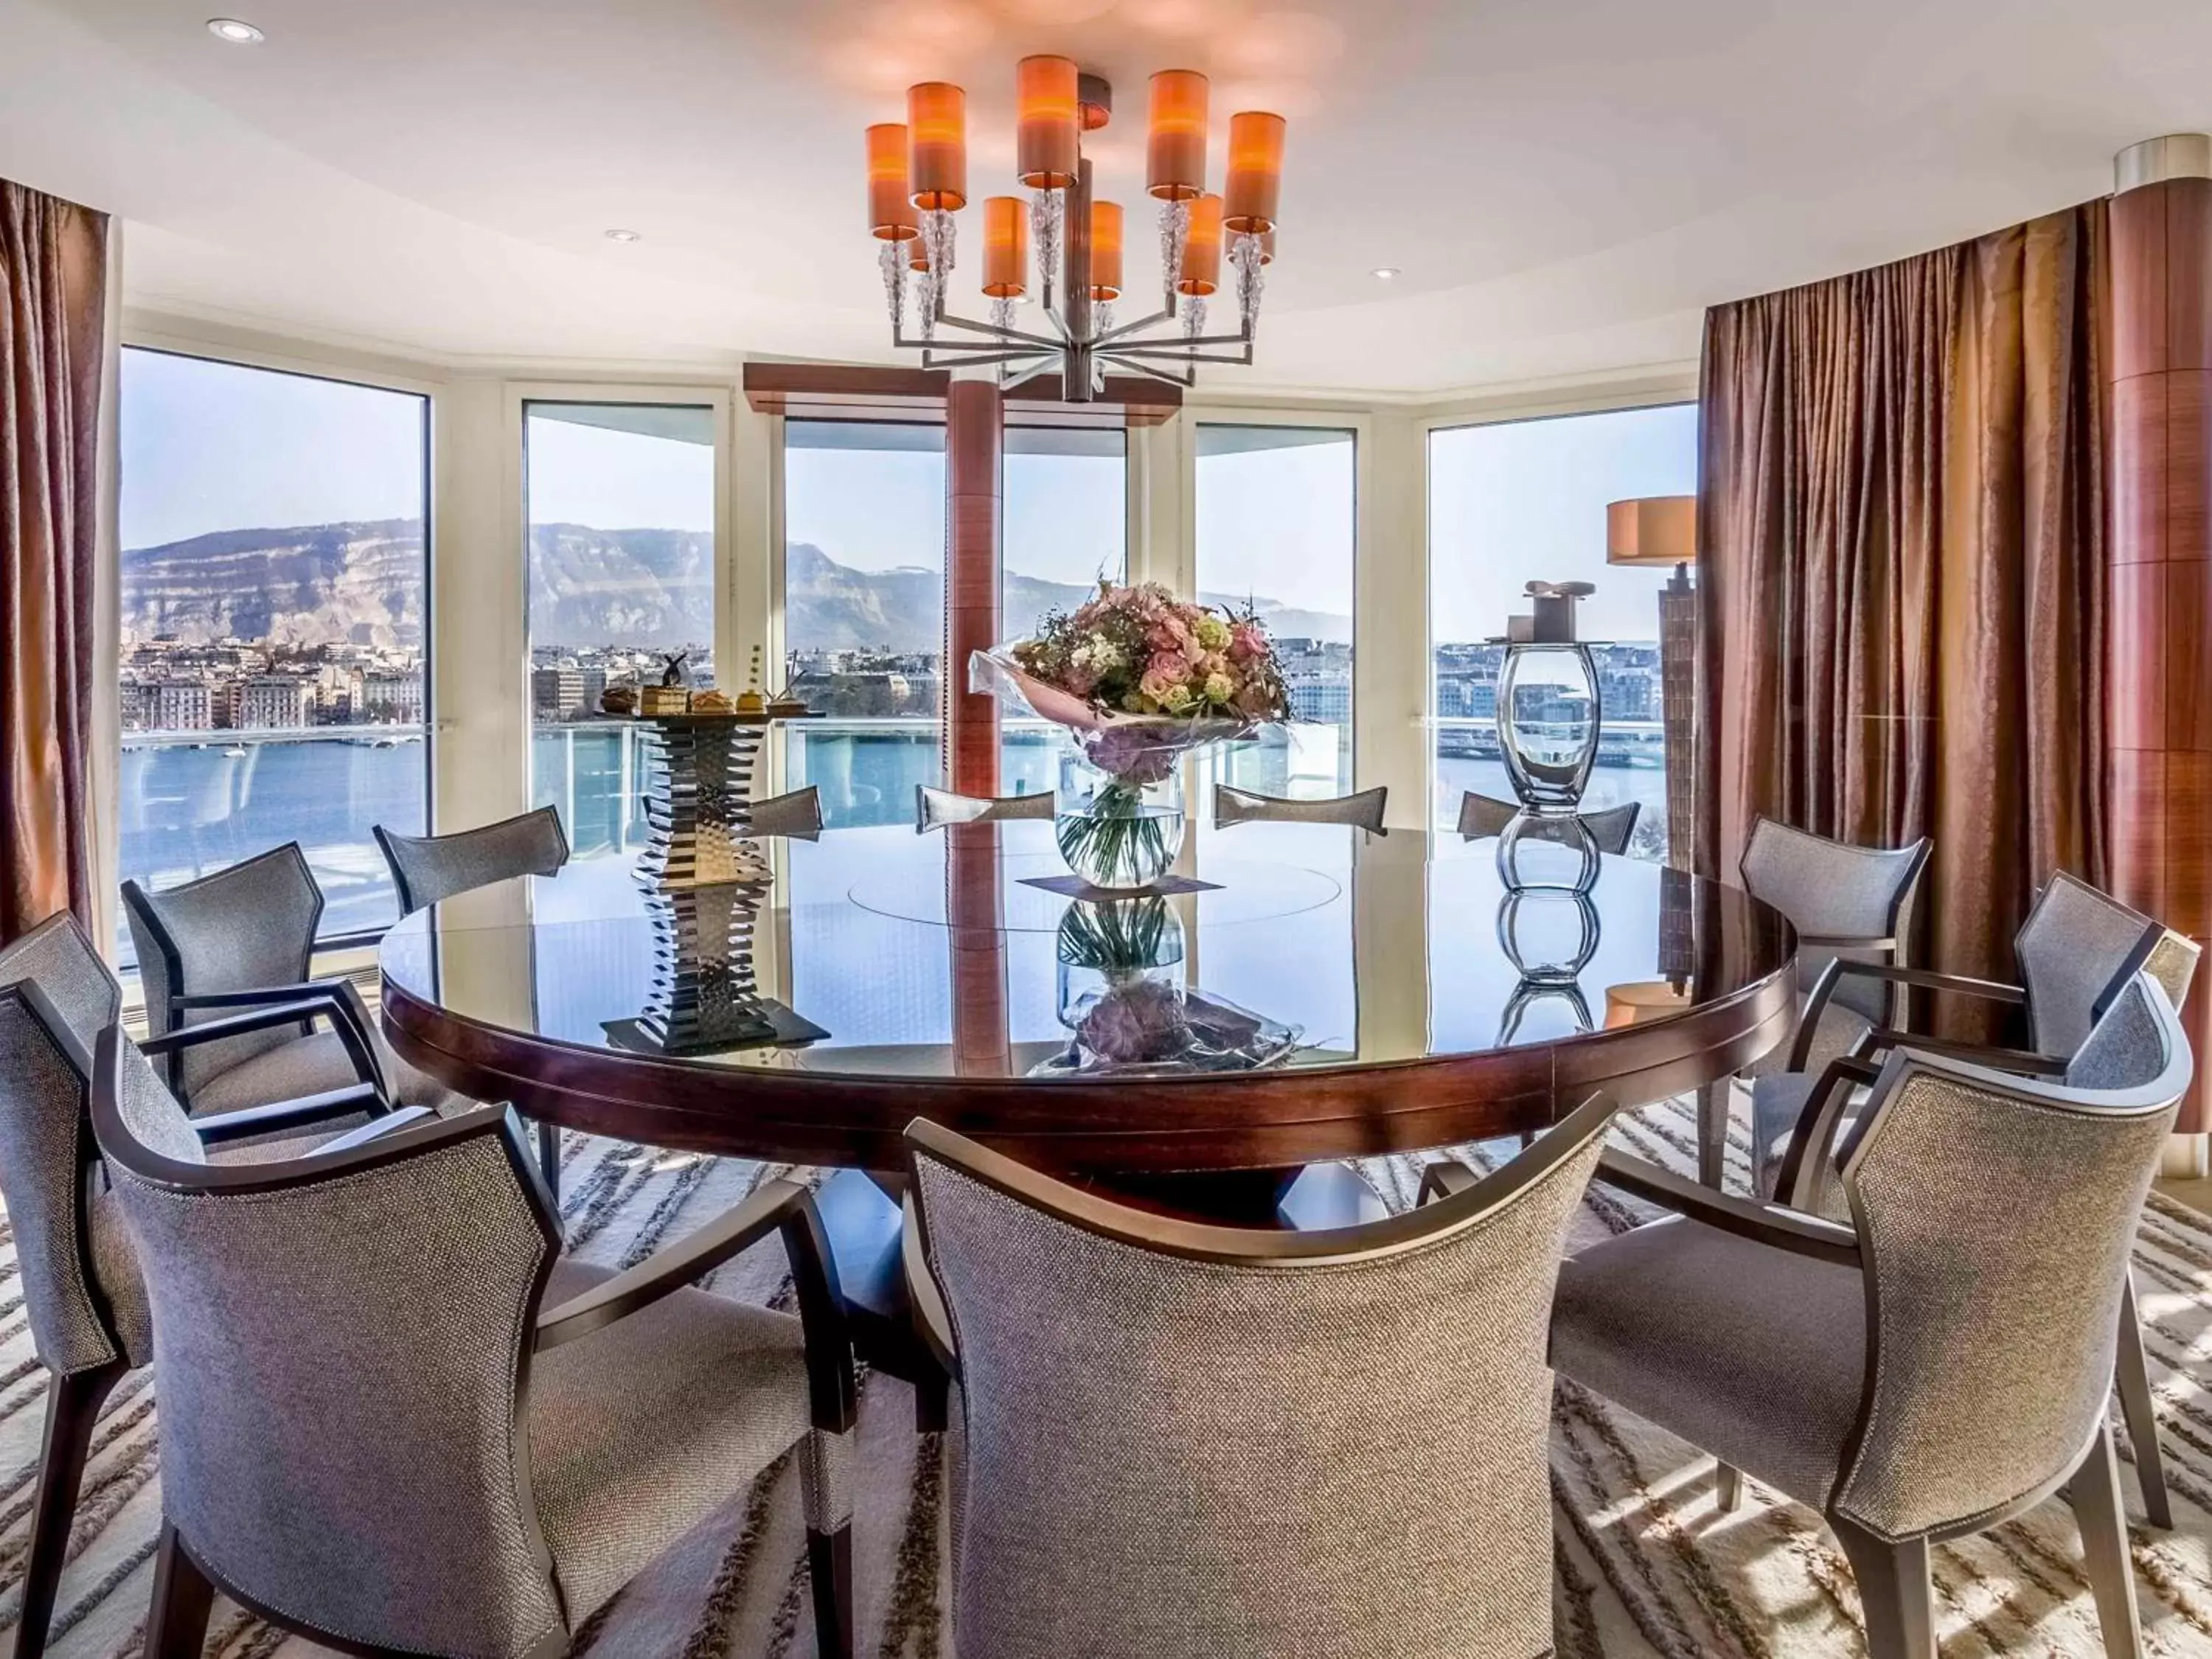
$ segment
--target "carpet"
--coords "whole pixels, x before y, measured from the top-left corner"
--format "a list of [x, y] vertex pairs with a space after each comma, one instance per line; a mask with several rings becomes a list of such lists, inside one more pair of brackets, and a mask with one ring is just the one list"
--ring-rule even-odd
[[[1811, 1513], [1747, 1482], [1746, 1504], [1733, 1516], [1717, 1510], [1711, 1460], [1584, 1391], [1558, 1389], [1552, 1450], [1558, 1646], [1563, 1659], [1821, 1659], [1863, 1653], [1856, 1594], [1844, 1558]], [[2157, 1533], [2133, 1516], [2133, 1553], [2149, 1653], [2212, 1658], [2212, 1407], [2202, 1383], [2212, 1372], [2212, 1220], [2154, 1196], [2135, 1255], [2179, 1527]], [[813, 1652], [796, 1469], [778, 1466], [682, 1543], [582, 1633], [575, 1651], [611, 1659], [804, 1659]], [[944, 1475], [939, 1443], [912, 1434], [911, 1394], [893, 1378], [864, 1379], [855, 1534], [860, 1653], [874, 1659], [951, 1659], [944, 1604]], [[51, 1650], [66, 1659], [118, 1659], [137, 1653], [159, 1510], [159, 1459], [150, 1376], [140, 1372], [119, 1388], [97, 1432]], [[1992, 1532], [1934, 1552], [1937, 1605], [1947, 1659], [1989, 1655], [2086, 1656], [2102, 1653], [2069, 1511], [2055, 1501]], [[566, 1141], [563, 1207], [572, 1249], [586, 1259], [624, 1265], [699, 1224], [775, 1170], [571, 1136]], [[0, 1235], [0, 1631], [14, 1624], [46, 1383], [29, 1347], [10, 1240]], [[1613, 1133], [1629, 1151], [1692, 1168], [1693, 1119], [1686, 1103], [1669, 1103], [1625, 1118]], [[290, 1659], [322, 1651], [219, 1603], [207, 1651], [231, 1659]], [[765, 1300], [783, 1280], [781, 1248], [772, 1240], [715, 1275], [718, 1292]], [[1633, 1224], [1645, 1211], [1603, 1189], [1593, 1191], [1577, 1224], [1582, 1242]], [[1412, 1201], [1419, 1161], [1383, 1158], [1362, 1170], [1394, 1206]], [[1470, 1160], [1488, 1164], [1511, 1155], [1504, 1145], [1469, 1149]], [[1730, 1154], [1741, 1182], [1747, 1147], [1740, 1126]]]

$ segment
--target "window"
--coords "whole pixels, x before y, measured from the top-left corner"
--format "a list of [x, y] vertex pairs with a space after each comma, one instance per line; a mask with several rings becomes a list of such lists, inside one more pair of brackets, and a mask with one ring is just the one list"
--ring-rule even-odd
[[[1002, 478], [1001, 639], [1010, 641], [1033, 636], [1042, 616], [1051, 610], [1072, 610], [1089, 599], [1102, 578], [1120, 584], [1127, 580], [1127, 438], [1121, 429], [1011, 428], [1006, 432]], [[1000, 793], [1035, 793], [1059, 788], [1062, 758], [1073, 751], [1062, 729], [1008, 713], [1002, 740]]]
[[1436, 430], [1430, 442], [1431, 599], [1437, 746], [1435, 823], [1455, 824], [1463, 791], [1513, 799], [1495, 735], [1496, 691], [1503, 651], [1484, 641], [1504, 633], [1507, 616], [1529, 611], [1524, 584], [1531, 579], [1592, 581], [1597, 592], [1579, 603], [1578, 636], [1593, 643], [1601, 706], [1601, 752], [1583, 801], [1596, 809], [1634, 800], [1643, 805], [1632, 850], [1644, 858], [1665, 858], [1667, 823], [1657, 596], [1667, 574], [1607, 565], [1607, 504], [1619, 499], [1693, 493], [1696, 488], [1696, 406], [1686, 404]]
[[534, 805], [557, 806], [575, 855], [629, 852], [642, 844], [647, 830], [642, 811], [638, 728], [601, 718], [601, 696], [609, 687], [657, 682], [672, 657], [695, 690], [714, 685], [716, 412], [708, 406], [532, 401], [524, 405], [525, 469], [528, 526], [529, 694], [532, 714], [532, 779]]
[[1196, 567], [1199, 597], [1207, 604], [1255, 607], [1274, 638], [1291, 697], [1292, 722], [1218, 758], [1222, 781], [1271, 794], [1321, 798], [1352, 789], [1352, 653], [1356, 545], [1356, 434], [1341, 429], [1201, 423], [1198, 428], [1196, 472]]
[[[120, 874], [158, 890], [291, 841], [300, 842], [325, 896], [323, 936], [337, 939], [390, 925], [398, 907], [371, 826], [421, 834], [426, 821], [428, 399], [418, 395], [134, 348], [123, 352], [121, 426]], [[124, 962], [132, 960], [126, 928], [118, 941]]]
[[916, 783], [937, 783], [940, 774], [939, 725], [945, 584], [945, 457], [942, 426], [882, 422], [788, 420], [785, 424], [783, 599], [787, 684], [825, 718], [787, 729], [786, 785], [818, 787], [826, 825], [836, 827], [910, 822]]

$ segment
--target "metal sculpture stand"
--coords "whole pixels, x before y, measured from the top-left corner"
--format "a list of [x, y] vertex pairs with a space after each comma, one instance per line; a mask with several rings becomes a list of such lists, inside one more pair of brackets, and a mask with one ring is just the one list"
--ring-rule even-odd
[[627, 1045], [672, 1054], [817, 1041], [829, 1033], [757, 990], [754, 955], [755, 927], [773, 882], [773, 870], [750, 830], [754, 766], [771, 722], [729, 715], [682, 714], [646, 720], [649, 765], [646, 809], [651, 834], [635, 876], [646, 896], [655, 937], [655, 973], [647, 1007], [637, 1019], [609, 1025], [610, 1036]]

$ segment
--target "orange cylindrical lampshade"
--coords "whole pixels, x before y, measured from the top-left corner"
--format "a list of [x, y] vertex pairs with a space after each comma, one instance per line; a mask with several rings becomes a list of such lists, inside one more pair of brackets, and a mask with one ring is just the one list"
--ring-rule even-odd
[[1024, 58], [1018, 65], [1018, 173], [1022, 184], [1034, 189], [1061, 189], [1074, 184], [1078, 167], [1080, 126], [1078, 106], [1079, 67], [1069, 58], [1048, 54]]
[[1170, 201], [1191, 199], [1204, 192], [1207, 125], [1208, 82], [1203, 73], [1170, 69], [1152, 76], [1147, 151], [1147, 189], [1153, 197]]
[[1220, 277], [1223, 198], [1209, 192], [1191, 202], [1188, 233], [1177, 286], [1179, 293], [1197, 296], [1210, 295], [1218, 289]]
[[1119, 204], [1099, 200], [1092, 204], [1091, 222], [1091, 297], [1095, 301], [1110, 301], [1118, 298], [1123, 290], [1123, 210]]
[[1607, 563], [1616, 565], [1658, 567], [1694, 562], [1697, 556], [1697, 497], [1690, 495], [1624, 500], [1607, 506]]
[[870, 222], [872, 235], [884, 240], [904, 240], [917, 235], [918, 224], [908, 187], [907, 128], [902, 124], [878, 124], [866, 129]]
[[964, 92], [958, 87], [945, 82], [922, 82], [908, 88], [909, 181], [914, 205], [923, 210], [957, 210], [967, 200], [967, 167], [965, 146]]
[[909, 266], [912, 270], [921, 272], [928, 270], [927, 239], [918, 234], [908, 240]]
[[1286, 124], [1279, 115], [1248, 111], [1231, 117], [1227, 167], [1224, 191], [1223, 224], [1230, 230], [1260, 234], [1273, 228], [1277, 221]]
[[984, 231], [985, 234], [983, 294], [993, 298], [1018, 298], [1025, 290], [1028, 266], [1028, 209], [1023, 199], [1012, 197], [992, 197], [984, 202]]

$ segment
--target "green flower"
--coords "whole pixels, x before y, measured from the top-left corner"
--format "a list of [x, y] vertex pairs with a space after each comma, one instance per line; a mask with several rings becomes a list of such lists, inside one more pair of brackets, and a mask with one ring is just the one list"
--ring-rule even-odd
[[1204, 688], [1206, 696], [1209, 702], [1218, 704], [1228, 704], [1233, 696], [1235, 689], [1233, 683], [1228, 675], [1216, 671], [1206, 678]]
[[1194, 621], [1193, 630], [1198, 642], [1207, 651], [1224, 650], [1231, 641], [1231, 630], [1225, 622], [1209, 612], [1202, 614]]

